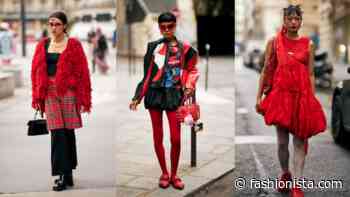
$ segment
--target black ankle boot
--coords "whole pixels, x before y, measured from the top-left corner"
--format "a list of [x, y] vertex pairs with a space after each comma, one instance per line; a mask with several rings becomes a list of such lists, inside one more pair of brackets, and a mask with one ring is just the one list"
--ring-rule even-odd
[[[63, 178], [64, 183], [65, 181], [66, 186], [74, 187], [72, 186], [74, 186], [73, 175], [71, 174], [66, 174], [68, 175], [62, 175], [64, 176]], [[60, 178], [55, 180], [55, 184], [57, 184], [61, 179], [61, 175]]]
[[53, 186], [53, 191], [61, 191], [66, 189], [66, 184], [65, 177], [64, 175], [60, 175], [59, 179], [55, 180], [55, 184], [57, 185]]

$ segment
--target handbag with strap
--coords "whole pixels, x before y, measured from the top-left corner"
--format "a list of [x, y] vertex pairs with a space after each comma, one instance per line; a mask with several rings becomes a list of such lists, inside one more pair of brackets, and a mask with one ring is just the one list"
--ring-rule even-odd
[[191, 116], [193, 120], [193, 122], [196, 122], [200, 117], [200, 107], [195, 101], [194, 103], [192, 97], [190, 97], [188, 98], [184, 97], [181, 103], [183, 103], [178, 107], [177, 112], [177, 117], [179, 121], [179, 122], [184, 123], [187, 116]]
[[33, 120], [29, 120], [27, 124], [28, 126], [28, 136], [44, 135], [49, 133], [47, 128], [47, 124], [46, 119], [43, 119], [43, 115], [41, 113], [41, 119], [37, 119], [38, 109], [35, 113], [34, 118]]

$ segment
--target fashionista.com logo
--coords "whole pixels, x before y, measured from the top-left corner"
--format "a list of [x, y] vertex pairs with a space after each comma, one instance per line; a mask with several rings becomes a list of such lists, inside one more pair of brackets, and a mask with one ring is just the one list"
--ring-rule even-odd
[[278, 179], [274, 179], [270, 178], [266, 179], [261, 179], [253, 178], [249, 180], [243, 177], [239, 177], [234, 180], [234, 186], [237, 190], [241, 190], [249, 188], [251, 189], [255, 188], [256, 189], [268, 189], [287, 188], [293, 188], [298, 187], [296, 188], [311, 189], [342, 189], [343, 187], [343, 180], [320, 180], [318, 181], [306, 179], [305, 178], [299, 179], [292, 179], [291, 181], [287, 181], [283, 182]]

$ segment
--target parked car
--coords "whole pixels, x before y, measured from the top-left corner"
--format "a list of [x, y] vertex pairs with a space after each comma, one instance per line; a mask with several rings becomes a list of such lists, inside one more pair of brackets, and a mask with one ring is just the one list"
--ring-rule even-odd
[[[344, 80], [339, 82], [334, 90], [333, 95], [332, 103], [331, 122], [331, 133], [335, 142], [339, 144], [345, 144], [349, 142], [350, 138], [350, 80], [348, 79], [349, 80]], [[346, 72], [350, 73], [350, 66]]]
[[251, 68], [255, 70], [258, 70], [260, 66], [260, 59], [262, 55], [262, 52], [258, 49], [254, 49], [254, 50], [248, 53], [246, 58], [244, 58], [244, 64], [246, 67]]
[[332, 79], [333, 67], [332, 63], [329, 62], [328, 58], [328, 54], [326, 51], [322, 51], [318, 50], [320, 51], [316, 51], [314, 59], [314, 67], [315, 83], [316, 87], [323, 88], [332, 88]]
[[259, 70], [261, 66], [260, 64], [261, 60], [261, 56], [263, 55], [264, 47], [265, 46], [262, 40], [251, 40], [247, 42], [245, 47], [245, 51], [243, 55], [243, 63], [246, 67], [251, 68], [255, 70]]

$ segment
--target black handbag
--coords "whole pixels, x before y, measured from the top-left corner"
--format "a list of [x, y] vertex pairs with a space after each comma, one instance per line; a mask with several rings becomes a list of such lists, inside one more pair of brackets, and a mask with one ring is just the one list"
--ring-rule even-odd
[[29, 120], [27, 124], [28, 126], [28, 136], [44, 135], [49, 133], [47, 128], [47, 124], [46, 119], [43, 119], [43, 115], [41, 113], [41, 119], [37, 119], [38, 110], [37, 112], [36, 110], [33, 120]]

